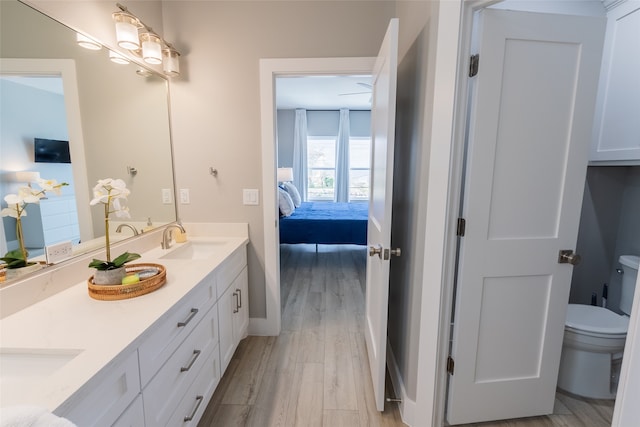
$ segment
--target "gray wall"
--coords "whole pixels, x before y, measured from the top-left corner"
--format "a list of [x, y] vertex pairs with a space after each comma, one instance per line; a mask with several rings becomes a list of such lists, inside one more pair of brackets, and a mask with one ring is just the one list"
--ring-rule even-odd
[[570, 303], [589, 304], [593, 292], [597, 292], [599, 305], [601, 300], [603, 283], [609, 283], [608, 308], [618, 312], [619, 305], [621, 278], [615, 271], [619, 267], [618, 257], [625, 254], [640, 255], [640, 166], [626, 167], [621, 166], [613, 167], [589, 166], [587, 173], [577, 246], [577, 252], [582, 256], [583, 262], [574, 268], [570, 298]]
[[[395, 15], [394, 1], [241, 1], [168, 1], [163, 4], [165, 38], [174, 42], [183, 55], [181, 62], [182, 75], [171, 83], [171, 109], [177, 188], [190, 188], [192, 204], [179, 206], [181, 219], [192, 222], [249, 222], [250, 242], [248, 253], [250, 316], [258, 319], [266, 315], [264, 256], [264, 238], [262, 206], [246, 206], [242, 204], [242, 188], [262, 189], [260, 115], [259, 60], [263, 58], [364, 57], [376, 55], [390, 19]], [[211, 165], [219, 170], [218, 178], [213, 179], [208, 171]]]
[[[295, 110], [290, 109], [288, 110], [277, 110], [277, 117], [278, 155], [278, 167], [292, 167], [293, 163], [293, 154], [295, 114]], [[307, 119], [308, 135], [315, 136], [337, 136], [340, 116], [339, 111], [315, 111], [307, 110]], [[370, 111], [350, 111], [349, 117], [350, 125], [350, 135], [356, 137], [368, 137], [371, 133], [371, 115]]]

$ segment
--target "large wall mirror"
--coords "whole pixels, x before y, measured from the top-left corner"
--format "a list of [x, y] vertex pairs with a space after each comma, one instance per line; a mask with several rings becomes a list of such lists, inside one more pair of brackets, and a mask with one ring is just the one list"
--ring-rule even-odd
[[[149, 221], [156, 227], [176, 220], [176, 213], [168, 103], [168, 83], [164, 77], [137, 64], [117, 64], [111, 61], [107, 48], [93, 51], [82, 48], [76, 43], [76, 32], [25, 4], [11, 0], [0, 2], [0, 203], [5, 207], [4, 197], [26, 184], [37, 172], [41, 177], [69, 183], [60, 195], [50, 195], [38, 205], [29, 205], [24, 222], [25, 243], [32, 258], [44, 253], [45, 246], [61, 241], [72, 241], [75, 255], [104, 247], [104, 213], [101, 205], [90, 207], [91, 191], [97, 180], [107, 178], [122, 178], [132, 192], [127, 201], [132, 219], [126, 221], [139, 229], [146, 228]], [[0, 252], [16, 248], [15, 220], [4, 216], [0, 230]], [[131, 228], [115, 234], [115, 222], [109, 235], [118, 240], [132, 236]]]

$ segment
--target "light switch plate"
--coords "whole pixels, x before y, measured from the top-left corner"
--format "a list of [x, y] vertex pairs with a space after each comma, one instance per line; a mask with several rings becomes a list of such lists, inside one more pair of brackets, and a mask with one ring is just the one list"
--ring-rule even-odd
[[48, 264], [55, 263], [68, 259], [72, 256], [72, 244], [70, 241], [66, 241], [55, 244], [47, 246], [45, 252], [46, 256], [46, 260]]
[[162, 189], [162, 203], [165, 204], [170, 204], [172, 203], [172, 199], [171, 190], [167, 188], [166, 189]]
[[179, 190], [180, 198], [180, 203], [183, 204], [190, 204], [190, 193], [189, 189], [181, 189]]
[[259, 190], [257, 189], [243, 189], [243, 204], [246, 205], [259, 205]]

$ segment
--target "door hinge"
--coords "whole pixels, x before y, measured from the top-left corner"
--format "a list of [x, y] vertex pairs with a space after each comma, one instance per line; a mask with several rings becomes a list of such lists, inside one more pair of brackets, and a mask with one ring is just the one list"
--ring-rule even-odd
[[479, 54], [475, 54], [470, 57], [469, 77], [473, 77], [477, 75], [479, 67]]
[[466, 225], [466, 220], [463, 218], [458, 218], [457, 222], [456, 235], [459, 236], [463, 236], [465, 235]]
[[447, 373], [449, 373], [451, 375], [455, 374], [454, 373], [454, 361], [452, 357], [450, 355], [447, 359], [446, 370], [447, 368]]

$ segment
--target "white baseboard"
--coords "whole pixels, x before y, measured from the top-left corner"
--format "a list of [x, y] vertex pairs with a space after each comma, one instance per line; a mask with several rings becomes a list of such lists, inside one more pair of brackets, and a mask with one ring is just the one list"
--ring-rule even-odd
[[399, 407], [402, 420], [407, 425], [412, 426], [416, 425], [415, 423], [416, 405], [415, 401], [408, 398], [400, 372], [399, 368], [392, 350], [392, 347], [387, 339], [387, 362], [392, 384], [396, 394], [396, 398], [400, 399]]

